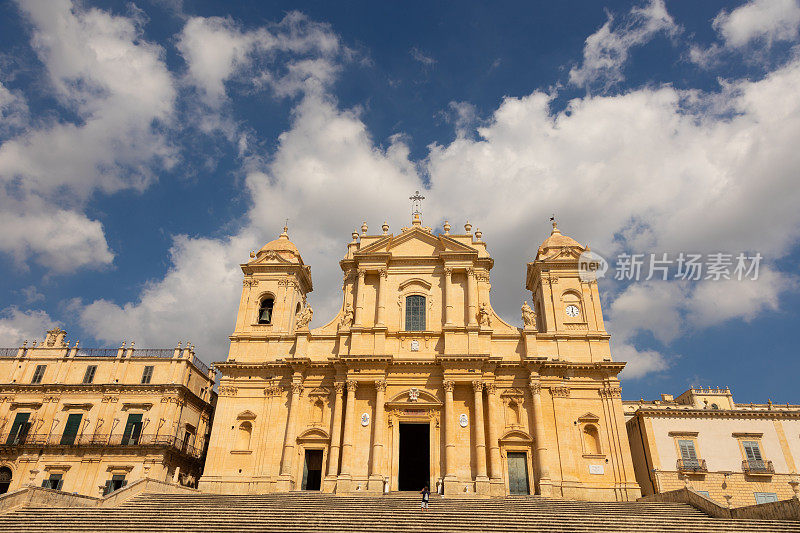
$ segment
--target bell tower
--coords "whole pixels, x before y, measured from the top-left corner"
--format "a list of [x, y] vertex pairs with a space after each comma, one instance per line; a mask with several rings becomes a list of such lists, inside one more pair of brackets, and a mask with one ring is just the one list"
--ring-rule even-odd
[[266, 244], [256, 253], [251, 252], [251, 260], [247, 263], [240, 265], [244, 274], [242, 297], [239, 306], [235, 331], [231, 338], [234, 342], [239, 336], [264, 338], [276, 335], [285, 335], [307, 327], [310, 320], [310, 310], [306, 298], [307, 294], [313, 290], [309, 266], [304, 265], [298, 249], [288, 236], [288, 228], [284, 227], [278, 238]]
[[[599, 264], [592, 257], [588, 246], [584, 247], [572, 238], [562, 234], [553, 219], [551, 235], [539, 247], [535, 260], [527, 264], [526, 288], [532, 292], [533, 306], [536, 313], [537, 329], [540, 336], [553, 336], [557, 339], [581, 338], [604, 339], [607, 345], [608, 335], [605, 330], [600, 299], [595, 272]], [[590, 360], [597, 360], [594, 353], [590, 353]]]

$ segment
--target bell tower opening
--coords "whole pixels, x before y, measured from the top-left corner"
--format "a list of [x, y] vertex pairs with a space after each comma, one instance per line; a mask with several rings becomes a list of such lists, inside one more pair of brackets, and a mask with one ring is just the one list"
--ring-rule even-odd
[[420, 491], [425, 486], [431, 487], [430, 478], [430, 425], [426, 423], [399, 423], [399, 457], [398, 490], [403, 491]]

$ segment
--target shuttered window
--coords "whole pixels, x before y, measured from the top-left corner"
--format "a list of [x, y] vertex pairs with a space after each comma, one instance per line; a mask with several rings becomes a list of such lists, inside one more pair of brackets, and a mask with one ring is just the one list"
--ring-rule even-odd
[[155, 366], [145, 366], [143, 372], [141, 382], [143, 384], [149, 384], [151, 381], [153, 373], [154, 367]]
[[138, 444], [142, 428], [142, 414], [129, 414], [123, 435], [122, 442], [123, 445], [134, 445]]
[[681, 458], [685, 467], [695, 467], [699, 466], [699, 462], [696, 453], [694, 442], [690, 440], [680, 440], [678, 442], [681, 454]]
[[754, 496], [755, 498], [756, 504], [760, 504], [774, 502], [778, 502], [777, 493], [759, 492], [754, 492]]
[[37, 365], [31, 381], [32, 384], [39, 384], [42, 380], [46, 369], [46, 365]]
[[74, 443], [79, 431], [82, 414], [70, 414], [65, 425], [60, 444], [63, 445], [72, 445]]
[[763, 460], [760, 450], [759, 445], [757, 441], [743, 441], [742, 444], [744, 450], [748, 461], [753, 461], [762, 462]]
[[32, 423], [29, 421], [31, 413], [17, 413], [7, 438], [6, 444], [12, 445], [15, 444], [23, 444], [25, 441]]
[[94, 377], [97, 369], [97, 365], [88, 365], [83, 380], [82, 384], [89, 384], [93, 383]]

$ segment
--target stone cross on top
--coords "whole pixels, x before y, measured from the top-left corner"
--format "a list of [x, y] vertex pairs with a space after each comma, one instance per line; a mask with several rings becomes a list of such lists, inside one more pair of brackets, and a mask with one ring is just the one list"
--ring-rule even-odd
[[412, 222], [417, 226], [420, 222], [421, 208], [421, 201], [425, 199], [425, 197], [420, 195], [420, 191], [415, 191], [414, 195], [408, 198], [412, 201]]

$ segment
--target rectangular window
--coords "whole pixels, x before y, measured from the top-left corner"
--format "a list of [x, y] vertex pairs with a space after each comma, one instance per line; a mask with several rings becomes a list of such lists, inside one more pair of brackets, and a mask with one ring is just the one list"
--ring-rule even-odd
[[696, 452], [693, 440], [679, 440], [678, 442], [681, 454], [682, 463], [685, 468], [695, 468], [699, 467], [699, 463]]
[[122, 445], [134, 445], [138, 444], [142, 428], [142, 414], [129, 414], [122, 439]]
[[426, 300], [424, 296], [414, 295], [406, 297], [406, 322], [405, 327], [406, 331], [424, 331], [426, 327], [425, 312], [425, 304]]
[[17, 444], [24, 444], [28, 434], [31, 424], [29, 420], [31, 413], [17, 413], [7, 438], [6, 444], [10, 445]]
[[761, 457], [761, 450], [758, 445], [758, 441], [752, 440], [744, 440], [742, 443], [742, 448], [744, 449], [744, 453], [751, 470], [763, 470], [767, 468], [763, 457]]
[[754, 492], [754, 495], [756, 503], [757, 504], [776, 502], [778, 501], [777, 495], [776, 493], [760, 492]]
[[142, 385], [143, 384], [149, 384], [151, 381], [154, 369], [154, 366], [145, 366], [143, 372], [141, 380]]
[[89, 384], [93, 383], [94, 377], [97, 369], [97, 365], [88, 365], [83, 380], [82, 384]]
[[37, 365], [31, 381], [32, 384], [39, 384], [42, 380], [46, 369], [46, 365]]
[[64, 431], [61, 438], [60, 445], [73, 445], [80, 429], [80, 423], [82, 418], [82, 414], [70, 414], [65, 425]]
[[103, 494], [104, 496], [122, 488], [127, 485], [124, 474], [116, 474], [112, 476], [112, 479], [106, 482]]
[[44, 480], [43, 481], [41, 487], [56, 490], [61, 490], [63, 483], [63, 474], [57, 473], [50, 474], [49, 478]]

